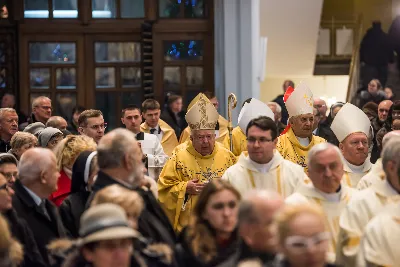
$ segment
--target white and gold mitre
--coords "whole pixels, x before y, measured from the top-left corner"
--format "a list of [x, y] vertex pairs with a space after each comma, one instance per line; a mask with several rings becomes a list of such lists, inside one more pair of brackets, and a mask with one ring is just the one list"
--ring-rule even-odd
[[253, 119], [257, 118], [261, 116], [265, 116], [271, 118], [274, 122], [274, 114], [270, 108], [264, 103], [257, 99], [253, 98], [251, 98], [250, 103], [245, 102], [239, 114], [238, 119], [238, 125], [241, 129], [244, 134], [245, 134], [248, 123]]
[[368, 138], [371, 125], [370, 121], [365, 113], [360, 109], [354, 105], [347, 102], [339, 111], [336, 115], [331, 125], [331, 128], [334, 133], [339, 141], [340, 143], [350, 134], [359, 132], [364, 133]]
[[305, 83], [302, 82], [294, 89], [290, 86], [285, 93], [284, 98], [285, 105], [288, 111], [290, 117], [306, 114], [313, 114], [313, 106], [314, 102], [313, 99], [313, 95], [310, 89]]
[[191, 130], [215, 130], [216, 125], [218, 121], [219, 115], [213, 104], [209, 100], [205, 95], [200, 93], [196, 98], [198, 99], [190, 108], [187, 112], [185, 118]]

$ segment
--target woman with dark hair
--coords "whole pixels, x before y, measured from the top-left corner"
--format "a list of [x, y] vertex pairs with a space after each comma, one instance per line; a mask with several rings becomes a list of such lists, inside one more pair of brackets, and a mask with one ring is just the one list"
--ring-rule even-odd
[[75, 106], [72, 110], [72, 114], [71, 119], [68, 124], [67, 129], [70, 133], [75, 135], [79, 135], [78, 128], [78, 119], [80, 115], [85, 109], [83, 106]]
[[229, 182], [219, 179], [210, 182], [203, 190], [200, 195], [188, 226], [181, 232], [180, 242], [176, 250], [179, 266], [203, 267], [204, 266], [217, 266], [224, 264], [227, 266], [233, 266], [238, 252], [238, 246], [239, 240], [236, 229], [237, 223], [238, 208], [240, 200], [240, 194]]
[[84, 151], [79, 155], [74, 164], [72, 169], [71, 190], [70, 194], [62, 203], [59, 210], [64, 226], [69, 232], [72, 237], [78, 237], [79, 224], [80, 218], [85, 209], [86, 203], [90, 195], [90, 188], [93, 183], [98, 171], [97, 162], [97, 151]]
[[178, 139], [179, 139], [182, 131], [186, 128], [187, 124], [185, 118], [185, 114], [182, 110], [183, 105], [182, 102], [182, 97], [179, 95], [169, 95], [167, 99], [167, 105], [165, 109], [162, 113], [160, 118], [166, 122], [169, 126], [173, 128]]

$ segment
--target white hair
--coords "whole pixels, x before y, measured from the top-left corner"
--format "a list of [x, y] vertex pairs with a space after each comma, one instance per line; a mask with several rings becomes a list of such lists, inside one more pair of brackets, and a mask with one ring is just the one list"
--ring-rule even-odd
[[282, 108], [281, 107], [278, 103], [274, 102], [268, 102], [267, 105], [274, 105], [276, 108], [276, 112], [281, 113], [282, 112]]
[[6, 112], [7, 113], [16, 113], [16, 110], [12, 108], [0, 108], [0, 119], [1, 121], [4, 117]]
[[339, 157], [343, 163], [344, 162], [342, 153], [340, 151], [338, 147], [334, 145], [327, 142], [323, 143], [321, 143], [313, 146], [309, 152], [308, 153], [308, 158], [307, 163], [309, 167], [310, 168], [312, 164], [311, 164], [315, 159], [318, 154], [325, 151], [329, 149], [333, 149], [339, 156]]
[[[32, 148], [25, 152], [21, 157], [18, 166], [19, 180], [25, 185], [31, 184], [39, 180], [42, 172], [47, 169], [51, 162], [52, 155], [55, 157], [52, 151], [48, 149], [44, 148]], [[40, 162], [40, 164], [37, 163]]]
[[388, 174], [387, 171], [387, 163], [390, 161], [396, 162], [396, 163], [400, 162], [400, 137], [398, 136], [393, 136], [386, 144], [381, 154], [382, 158], [382, 163], [383, 169], [386, 175]]
[[388, 142], [389, 141], [394, 137], [399, 136], [400, 136], [400, 131], [392, 131], [384, 135], [384, 136], [382, 140], [382, 147], [384, 148]]
[[40, 96], [36, 98], [35, 98], [32, 103], [32, 109], [40, 105], [40, 104], [43, 100], [47, 100], [51, 102], [51, 99], [45, 96]]

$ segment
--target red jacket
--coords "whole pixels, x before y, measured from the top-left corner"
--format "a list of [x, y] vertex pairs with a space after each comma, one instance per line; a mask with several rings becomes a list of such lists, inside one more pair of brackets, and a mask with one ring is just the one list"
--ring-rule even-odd
[[70, 194], [71, 188], [71, 180], [66, 174], [63, 169], [60, 173], [60, 176], [57, 183], [57, 191], [54, 192], [50, 195], [49, 200], [50, 200], [58, 207], [62, 204], [63, 200]]

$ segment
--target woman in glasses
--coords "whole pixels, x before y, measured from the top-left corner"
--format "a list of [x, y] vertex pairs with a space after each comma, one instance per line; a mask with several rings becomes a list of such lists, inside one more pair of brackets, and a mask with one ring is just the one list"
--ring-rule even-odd
[[185, 228], [181, 234], [180, 243], [177, 248], [177, 259], [180, 266], [200, 267], [207, 266], [234, 266], [234, 262], [238, 255], [238, 237], [236, 229], [237, 223], [238, 208], [240, 200], [240, 194], [229, 182], [219, 179], [215, 179], [205, 186], [200, 195], [191, 217], [187, 228]]
[[278, 234], [278, 241], [281, 254], [276, 258], [275, 267], [331, 267], [336, 266], [327, 263], [326, 258], [331, 240], [330, 233], [326, 226], [323, 212], [319, 207], [307, 204], [287, 205], [276, 218], [276, 223]]
[[37, 267], [45, 266], [41, 255], [39, 252], [36, 242], [30, 229], [26, 221], [18, 217], [16, 213], [13, 209], [12, 203], [12, 199], [14, 192], [10, 185], [8, 180], [0, 173], [0, 212], [8, 222], [12, 236], [20, 242], [23, 246], [25, 248], [24, 253], [24, 258], [22, 264], [18, 266], [39, 266]]

